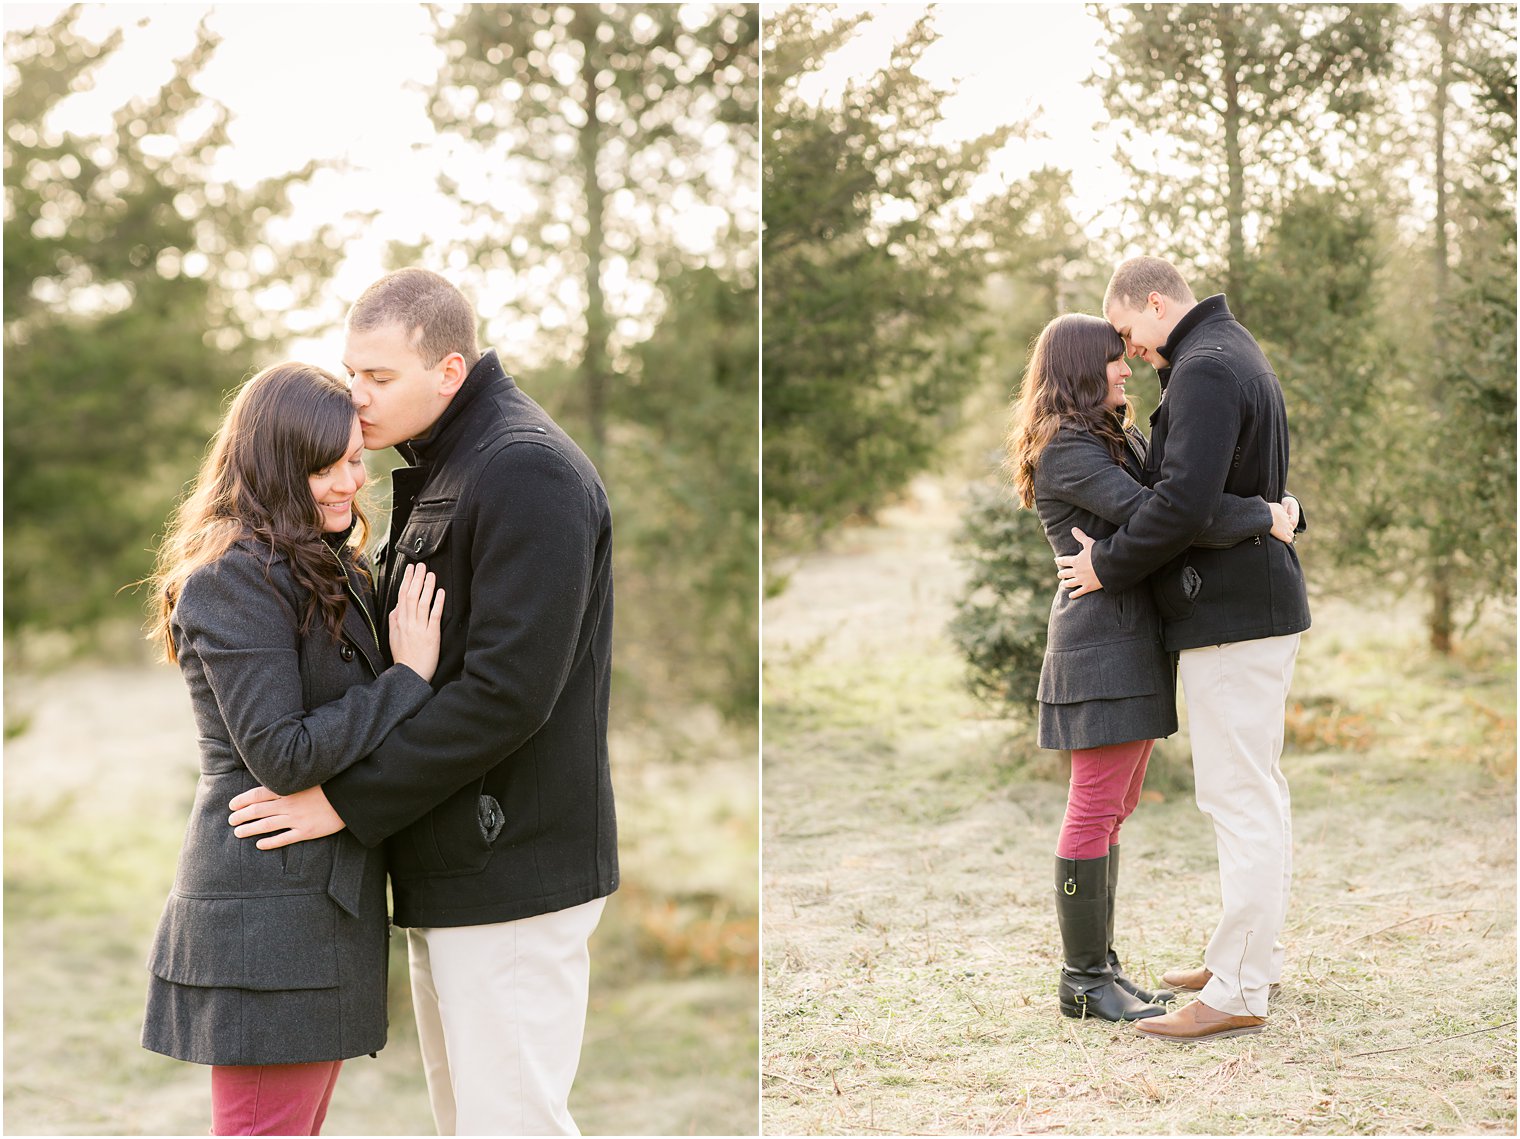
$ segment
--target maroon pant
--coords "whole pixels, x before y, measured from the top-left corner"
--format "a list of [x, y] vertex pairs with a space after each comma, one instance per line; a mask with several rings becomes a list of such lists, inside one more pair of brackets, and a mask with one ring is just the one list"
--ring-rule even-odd
[[269, 1135], [302, 1136], [319, 1134], [343, 1061], [298, 1064], [212, 1067], [212, 1134], [217, 1135]]
[[1080, 859], [1106, 857], [1110, 846], [1118, 843], [1120, 827], [1133, 811], [1138, 803], [1146, 769], [1155, 741], [1146, 740], [1111, 745], [1090, 749], [1074, 749], [1071, 753], [1072, 770], [1067, 807], [1056, 851], [1058, 857]]

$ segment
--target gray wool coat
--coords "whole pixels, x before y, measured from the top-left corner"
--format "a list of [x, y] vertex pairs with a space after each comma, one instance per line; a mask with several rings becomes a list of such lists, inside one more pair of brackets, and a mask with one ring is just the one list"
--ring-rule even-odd
[[[1168, 736], [1177, 730], [1174, 661], [1162, 644], [1161, 620], [1146, 581], [1128, 590], [1101, 590], [1072, 599], [1068, 590], [1058, 586], [1050, 610], [1046, 649], [1039, 685], [1039, 746], [1051, 749], [1083, 749]], [[1135, 428], [1127, 432], [1129, 445], [1123, 466], [1115, 462], [1104, 442], [1086, 430], [1063, 426], [1039, 456], [1034, 479], [1035, 508], [1056, 555], [1077, 554], [1082, 546], [1070, 533], [1076, 527], [1098, 541], [1109, 536], [1156, 493], [1139, 483], [1146, 456], [1146, 438]], [[1246, 541], [1270, 541], [1271, 512], [1264, 499], [1223, 495], [1208, 528], [1194, 544], [1222, 549]]]
[[267, 852], [232, 834], [227, 801], [260, 784], [283, 794], [315, 785], [371, 752], [392, 728], [422, 707], [432, 693], [430, 685], [405, 665], [384, 668], [369, 610], [366, 578], [349, 569], [350, 602], [338, 642], [319, 619], [305, 636], [297, 631], [304, 595], [282, 557], [269, 561], [269, 549], [246, 541], [188, 578], [173, 613], [172, 627], [198, 730], [201, 772], [176, 875], [150, 952], [150, 985], [141, 1043], [151, 1050], [198, 1064], [243, 1065], [329, 1061], [375, 1052], [386, 1043], [387, 920], [384, 860], [345, 832]]

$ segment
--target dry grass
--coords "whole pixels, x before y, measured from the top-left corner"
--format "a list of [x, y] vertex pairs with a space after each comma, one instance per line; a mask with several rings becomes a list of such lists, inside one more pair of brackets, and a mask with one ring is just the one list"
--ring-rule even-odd
[[[1362, 605], [1319, 598], [1299, 663], [1287, 771], [1295, 794], [1296, 874], [1283, 988], [1265, 1034], [1186, 1047], [1137, 1038], [1131, 1028], [1062, 1019], [1054, 1001], [1059, 952], [1051, 903], [1051, 849], [1065, 800], [1059, 757], [1033, 753], [1011, 723], [990, 718], [960, 690], [958, 661], [940, 634], [958, 578], [945, 546], [956, 505], [929, 483], [917, 499], [794, 570], [789, 590], [766, 607], [763, 1116], [766, 1133], [933, 1134], [1262, 1134], [1515, 1133], [1515, 958], [1514, 671], [1510, 625], [1492, 617], [1455, 661], [1431, 660], [1421, 646], [1417, 613], [1385, 599]], [[1219, 904], [1212, 834], [1189, 796], [1164, 780], [1126, 826], [1118, 940], [1131, 972], [1142, 977], [1199, 960]], [[1163, 744], [1174, 769], [1188, 754], [1185, 736]]]
[[[149, 940], [170, 883], [195, 777], [194, 732], [181, 680], [170, 668], [78, 665], [45, 677], [7, 671], [7, 719], [25, 727], [6, 743], [5, 829], [5, 1130], [13, 1134], [204, 1134], [209, 1120], [207, 1069], [144, 1052], [138, 1045]], [[755, 1134], [758, 992], [756, 953], [758, 803], [751, 736], [731, 732], [698, 711], [681, 718], [681, 729], [622, 734], [613, 743], [624, 887], [612, 897], [593, 941], [591, 1009], [572, 1111], [586, 1134]], [[433, 1134], [406, 983], [404, 937], [392, 939], [390, 1042], [377, 1058], [347, 1063], [327, 1120], [331, 1134]]]

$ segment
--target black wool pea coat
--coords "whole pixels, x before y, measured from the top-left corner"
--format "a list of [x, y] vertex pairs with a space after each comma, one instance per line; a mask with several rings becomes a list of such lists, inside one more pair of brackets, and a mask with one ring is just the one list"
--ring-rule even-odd
[[1093, 548], [1092, 566], [1107, 589], [1128, 589], [1149, 576], [1163, 616], [1165, 644], [1171, 651], [1293, 634], [1309, 628], [1310, 618], [1304, 575], [1295, 546], [1269, 539], [1218, 549], [1205, 549], [1196, 537], [1205, 529], [1222, 493], [1279, 501], [1288, 489], [1289, 435], [1283, 392], [1269, 361], [1253, 337], [1231, 314], [1222, 293], [1199, 302], [1183, 317], [1160, 352], [1170, 365], [1159, 370], [1163, 398], [1151, 418], [1151, 448], [1142, 480], [1157, 493], [1119, 530]]
[[429, 684], [405, 665], [384, 668], [370, 613], [368, 580], [349, 568], [350, 601], [339, 641], [319, 619], [305, 635], [297, 631], [306, 596], [285, 561], [260, 544], [245, 540], [188, 578], [171, 617], [179, 664], [186, 680], [199, 734], [201, 773], [172, 890], [154, 938], [142, 1045], [153, 1051], [201, 1064], [244, 1065], [330, 1061], [375, 1052], [386, 1043], [387, 918], [383, 862], [347, 832], [270, 851], [258, 850], [255, 839], [238, 839], [227, 822], [229, 799], [260, 784], [284, 794], [316, 785], [361, 758], [432, 696]]
[[556, 911], [609, 895], [618, 884], [615, 818], [607, 746], [613, 614], [611, 514], [605, 490], [589, 458], [502, 369], [494, 350], [486, 351], [428, 434], [398, 448], [411, 465], [393, 471], [392, 512], [380, 586], [388, 608], [408, 562], [424, 561], [446, 594], [435, 696], [424, 710], [391, 733], [374, 753], [323, 784], [328, 799], [357, 838], [371, 847], [385, 841], [398, 926], [437, 927], [497, 923]]
[[[1039, 746], [1052, 749], [1090, 748], [1168, 736], [1177, 730], [1174, 664], [1162, 643], [1160, 618], [1145, 582], [1127, 589], [1105, 589], [1073, 598], [1065, 587], [1058, 587], [1050, 610], [1045, 657], [1039, 684]], [[1131, 427], [1123, 465], [1116, 462], [1104, 442], [1086, 429], [1062, 427], [1040, 455], [1035, 470], [1035, 507], [1056, 555], [1078, 554], [1081, 545], [1070, 533], [1076, 527], [1095, 540], [1109, 536], [1156, 495], [1139, 483], [1147, 452], [1145, 436]], [[1226, 546], [1258, 540], [1270, 542], [1271, 511], [1264, 499], [1221, 495], [1198, 542]]]

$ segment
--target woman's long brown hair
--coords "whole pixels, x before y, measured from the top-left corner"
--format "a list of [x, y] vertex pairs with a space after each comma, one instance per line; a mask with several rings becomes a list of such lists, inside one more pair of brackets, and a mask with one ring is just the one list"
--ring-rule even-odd
[[1133, 410], [1126, 399], [1122, 418], [1103, 405], [1108, 394], [1107, 365], [1123, 356], [1124, 341], [1107, 321], [1093, 315], [1070, 313], [1056, 317], [1045, 326], [1034, 343], [1015, 404], [1005, 446], [1004, 470], [1011, 480], [1020, 503], [1027, 508], [1034, 503], [1034, 478], [1040, 455], [1062, 425], [1088, 430], [1105, 442], [1116, 463], [1122, 463], [1126, 447], [1124, 431], [1132, 422]]
[[[264, 369], [238, 390], [191, 490], [179, 506], [158, 551], [148, 639], [161, 645], [166, 661], [177, 659], [170, 618], [187, 578], [199, 568], [217, 560], [239, 539], [251, 539], [266, 549], [266, 565], [283, 555], [307, 597], [299, 631], [304, 635], [320, 619], [337, 639], [348, 601], [344, 569], [323, 538], [321, 513], [310, 488], [309, 476], [342, 460], [347, 454], [356, 416], [346, 386], [334, 376], [312, 365], [290, 362]], [[368, 538], [368, 524], [355, 499], [355, 525], [342, 554], [351, 560]]]

